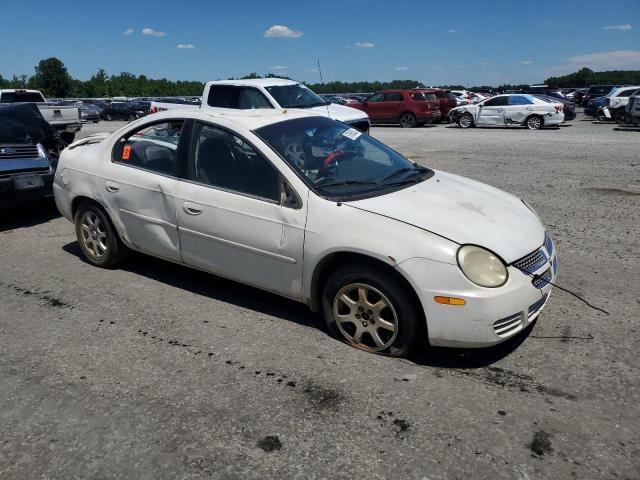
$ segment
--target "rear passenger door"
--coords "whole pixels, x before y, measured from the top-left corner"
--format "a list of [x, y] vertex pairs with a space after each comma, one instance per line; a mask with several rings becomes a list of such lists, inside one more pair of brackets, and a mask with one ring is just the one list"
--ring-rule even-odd
[[533, 109], [534, 102], [527, 95], [512, 95], [508, 97], [509, 101], [509, 105], [505, 106], [505, 123], [522, 123], [531, 112]]
[[104, 177], [98, 177], [98, 189], [104, 202], [129, 243], [146, 253], [176, 261], [180, 261], [180, 254], [175, 199], [178, 182], [176, 169], [182, 146], [182, 133], [185, 123], [183, 119], [172, 119], [146, 124], [128, 132], [119, 139], [112, 150], [112, 162], [105, 172]]
[[387, 92], [385, 95], [384, 107], [384, 111], [385, 119], [389, 121], [398, 121], [400, 117], [404, 110], [404, 101], [402, 92]]

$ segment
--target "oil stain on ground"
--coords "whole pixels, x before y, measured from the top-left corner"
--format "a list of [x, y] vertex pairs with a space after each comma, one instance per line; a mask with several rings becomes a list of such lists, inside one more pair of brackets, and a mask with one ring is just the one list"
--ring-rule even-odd
[[540, 457], [546, 454], [549, 454], [553, 452], [552, 445], [550, 439], [551, 435], [543, 430], [540, 430], [535, 432], [532, 440], [527, 446], [533, 453], [536, 456]]
[[282, 448], [282, 443], [278, 436], [267, 436], [257, 442], [257, 446], [261, 449], [266, 452], [271, 452], [279, 450]]

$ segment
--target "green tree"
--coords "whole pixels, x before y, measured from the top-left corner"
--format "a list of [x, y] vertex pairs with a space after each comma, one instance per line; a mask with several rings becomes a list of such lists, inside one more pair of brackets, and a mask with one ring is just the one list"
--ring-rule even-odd
[[35, 75], [29, 81], [29, 86], [40, 90], [46, 95], [56, 97], [68, 97], [71, 91], [71, 79], [62, 61], [54, 57], [42, 60], [35, 68]]

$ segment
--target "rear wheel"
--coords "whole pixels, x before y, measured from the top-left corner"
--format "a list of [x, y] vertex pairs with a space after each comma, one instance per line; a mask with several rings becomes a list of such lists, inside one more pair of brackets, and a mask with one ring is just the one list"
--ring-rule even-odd
[[625, 111], [622, 109], [618, 109], [614, 114], [614, 120], [618, 123], [624, 123], [626, 118], [625, 117]]
[[473, 126], [473, 119], [472, 115], [468, 113], [463, 113], [458, 120], [458, 123], [461, 128], [469, 128]]
[[130, 114], [128, 118], [129, 121], [132, 121], [136, 119], [136, 116], [134, 114]]
[[106, 268], [110, 268], [117, 265], [126, 255], [127, 250], [118, 235], [110, 220], [101, 208], [97, 204], [89, 202], [84, 202], [78, 209], [75, 216], [75, 227], [77, 239], [84, 255], [88, 262], [95, 266]]
[[400, 125], [404, 128], [412, 128], [416, 127], [417, 123], [417, 120], [414, 114], [410, 113], [406, 113], [402, 114], [400, 118]]
[[107, 121], [109, 121], [113, 120], [113, 118], [111, 114], [106, 114], [106, 117], [105, 117]]
[[323, 314], [329, 330], [338, 338], [359, 349], [369, 352], [401, 357], [406, 356], [422, 343], [426, 345], [426, 337], [422, 335], [421, 324], [424, 320], [404, 285], [400, 285], [396, 278], [369, 266], [353, 265], [341, 268], [333, 273], [328, 279], [323, 292]]
[[62, 132], [61, 134], [60, 132], [60, 137], [65, 143], [69, 144], [73, 143], [73, 142], [75, 138], [75, 133], [69, 132]]
[[543, 121], [541, 117], [537, 115], [533, 115], [526, 119], [525, 125], [528, 129], [535, 130], [540, 129], [543, 125]]

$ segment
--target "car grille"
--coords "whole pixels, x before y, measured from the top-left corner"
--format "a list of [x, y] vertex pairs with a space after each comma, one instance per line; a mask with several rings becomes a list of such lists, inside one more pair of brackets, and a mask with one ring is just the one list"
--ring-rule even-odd
[[37, 145], [2, 145], [0, 148], [0, 160], [8, 159], [15, 159], [30, 158], [39, 157]]
[[550, 283], [552, 279], [552, 267], [549, 267], [541, 274], [535, 277], [532, 281], [533, 286], [539, 289], [542, 289]]
[[528, 310], [528, 316], [530, 317], [537, 313], [542, 307], [545, 303], [547, 299], [548, 294], [545, 294], [542, 298], [530, 306]]
[[493, 326], [494, 330], [497, 335], [502, 336], [512, 333], [518, 329], [522, 326], [522, 315], [519, 313], [506, 318], [494, 322]]
[[545, 254], [543, 250], [540, 248], [535, 251], [516, 261], [511, 265], [526, 273], [533, 273], [541, 267], [546, 263], [548, 258]]

